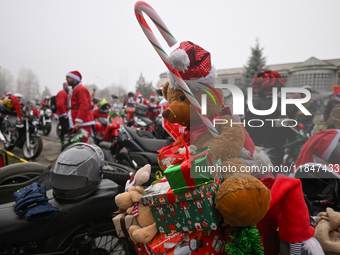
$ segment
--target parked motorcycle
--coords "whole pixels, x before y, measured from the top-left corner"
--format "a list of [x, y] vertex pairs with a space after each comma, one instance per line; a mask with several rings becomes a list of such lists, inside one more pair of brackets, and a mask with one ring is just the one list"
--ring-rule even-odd
[[111, 147], [111, 151], [115, 158], [118, 163], [129, 166], [134, 169], [138, 169], [142, 167], [146, 164], [150, 164], [152, 169], [150, 179], [147, 185], [149, 185], [152, 181], [156, 179], [156, 174], [160, 169], [158, 162], [158, 155], [157, 151], [163, 147], [170, 145], [172, 141], [164, 139], [156, 139], [150, 132], [128, 127], [121, 127], [118, 132], [117, 142], [115, 147]]
[[39, 118], [39, 122], [37, 126], [38, 130], [42, 130], [44, 135], [47, 136], [51, 131], [52, 126], [51, 121], [52, 113], [51, 109], [44, 105], [40, 111], [40, 113], [38, 110]]
[[133, 119], [133, 126], [149, 132], [152, 133], [155, 138], [160, 139], [168, 139], [173, 142], [173, 140], [170, 135], [166, 132], [162, 125], [162, 117], [160, 113], [155, 119], [154, 121], [150, 120], [148, 117], [138, 116], [134, 116]]
[[147, 109], [147, 107], [146, 105], [134, 102], [128, 102], [125, 108], [126, 116], [126, 120], [127, 126], [132, 126], [134, 125], [134, 121], [133, 118], [136, 117], [144, 117]]
[[[103, 179], [97, 190], [89, 196], [79, 200], [71, 202], [58, 199], [49, 184], [49, 180], [51, 173], [49, 166], [41, 175], [38, 182], [47, 186], [47, 193], [48, 203], [59, 210], [57, 213], [47, 220], [31, 222], [17, 216], [14, 212], [15, 202], [11, 202], [0, 205], [1, 216], [0, 221], [0, 254], [52, 254], [56, 255], [61, 254], [89, 254], [93, 255], [106, 254], [136, 254], [136, 253], [128, 238], [118, 238], [112, 219], [117, 214], [113, 213], [119, 209], [115, 203], [115, 196], [123, 191], [123, 187], [116, 183], [124, 184], [129, 177], [129, 168], [112, 163], [105, 163], [103, 170]], [[10, 166], [16, 168], [16, 175], [26, 175], [26, 173], [21, 165], [30, 163], [23, 163]], [[12, 186], [11, 185], [0, 185], [0, 192], [4, 186]], [[3, 170], [0, 174], [0, 182], [3, 174]], [[120, 177], [124, 175], [124, 180]]]
[[22, 113], [23, 125], [18, 121], [16, 116], [10, 116], [6, 115], [3, 120], [0, 128], [3, 135], [5, 139], [4, 146], [6, 150], [11, 151], [16, 147], [22, 148], [23, 156], [28, 160], [37, 158], [40, 154], [43, 147], [43, 143], [41, 137], [38, 135], [37, 130], [38, 121], [33, 112], [29, 106], [24, 106]]
[[116, 143], [116, 142], [118, 135], [118, 129], [122, 126], [124, 125], [124, 117], [123, 119], [124, 110], [120, 110], [120, 106], [116, 105], [107, 113], [107, 118], [98, 117], [95, 123], [95, 128], [96, 132], [93, 137], [94, 143], [98, 145], [99, 143], [104, 141], [107, 142], [112, 143]]

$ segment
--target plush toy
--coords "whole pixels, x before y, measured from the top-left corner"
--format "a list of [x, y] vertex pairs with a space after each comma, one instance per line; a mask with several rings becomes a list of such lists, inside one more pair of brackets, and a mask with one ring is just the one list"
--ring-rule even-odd
[[325, 212], [320, 212], [317, 216], [317, 221], [318, 223], [315, 229], [315, 237], [320, 243], [326, 255], [331, 255], [340, 254], [340, 213], [335, 211], [331, 208], [327, 208]]
[[143, 206], [141, 201], [141, 197], [145, 194], [145, 190], [141, 185], [147, 182], [149, 179], [151, 171], [151, 166], [148, 164], [142, 168], [137, 171], [135, 175], [131, 174], [131, 177], [129, 181], [127, 181], [126, 188], [126, 192], [119, 194], [115, 197], [115, 201], [120, 210], [126, 210], [127, 214], [131, 214], [136, 217], [138, 222], [140, 226], [134, 225], [130, 226], [129, 230], [129, 234], [132, 241], [136, 243], [147, 243], [151, 241], [154, 237], [158, 231], [156, 224], [150, 209], [148, 206]]
[[225, 222], [233, 226], [249, 226], [258, 222], [266, 213], [269, 207], [270, 199], [270, 191], [257, 179], [252, 177], [245, 164], [238, 156], [244, 150], [245, 140], [245, 132], [243, 128], [232, 116], [221, 113], [222, 106], [220, 103], [223, 99], [223, 93], [221, 89], [214, 89], [216, 74], [216, 70], [211, 64], [210, 57], [210, 53], [199, 46], [189, 41], [185, 41], [180, 44], [179, 48], [169, 55], [169, 62], [172, 68], [177, 69], [182, 77], [189, 87], [197, 100], [200, 102], [202, 94], [209, 94], [207, 97], [207, 117], [212, 121], [219, 119], [225, 123], [214, 126], [220, 135], [214, 139], [195, 110], [174, 78], [170, 74], [169, 81], [163, 87], [163, 96], [169, 102], [169, 107], [163, 111], [162, 115], [169, 123], [177, 123], [186, 127], [183, 137], [187, 144], [195, 145], [199, 149], [210, 145], [210, 147], [213, 157], [222, 161], [224, 175], [225, 179], [216, 195], [215, 203], [217, 208], [223, 216]]

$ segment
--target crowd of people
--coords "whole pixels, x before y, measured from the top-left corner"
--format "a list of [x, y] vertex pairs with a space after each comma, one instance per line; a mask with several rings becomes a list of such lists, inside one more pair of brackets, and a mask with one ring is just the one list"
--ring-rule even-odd
[[[92, 114], [93, 105], [100, 101], [95, 96], [95, 89], [90, 93], [87, 87], [82, 84], [82, 75], [77, 71], [71, 71], [66, 74], [66, 82], [63, 83], [63, 89], [59, 91], [55, 98], [57, 107], [55, 115], [60, 121], [61, 131], [60, 138], [62, 142], [65, 135], [71, 131], [81, 130], [84, 135], [84, 142], [88, 142], [91, 133], [95, 132], [94, 127], [95, 120]], [[284, 144], [289, 140], [294, 140], [295, 136], [289, 129], [285, 128], [273, 127], [272, 122], [265, 122], [261, 128], [248, 126], [245, 127], [255, 144], [269, 149], [272, 156], [273, 165], [283, 165]], [[255, 109], [262, 110], [266, 110], [271, 108], [273, 99], [272, 90], [273, 87], [278, 88], [278, 94], [285, 85], [283, 77], [278, 73], [274, 71], [260, 71], [252, 81], [252, 86], [253, 90], [258, 96], [260, 100], [254, 100], [253, 105]], [[156, 99], [156, 93], [152, 93], [148, 99], [143, 97], [142, 93], [129, 91], [125, 102], [121, 96], [115, 101], [126, 107], [128, 103], [136, 103], [145, 105], [147, 109], [145, 114], [150, 120], [154, 120], [160, 113], [160, 106]], [[313, 118], [318, 108], [318, 104], [317, 100], [312, 99], [302, 105], [313, 115], [305, 115], [297, 106], [290, 104], [287, 105], [287, 118], [295, 120], [305, 128], [313, 125]], [[4, 107], [1, 109], [15, 115], [16, 113], [22, 123], [22, 117], [20, 104], [20, 100], [8, 90], [2, 99]], [[333, 85], [334, 97], [326, 104], [323, 114], [323, 121], [327, 121], [332, 110], [336, 105], [340, 103], [340, 85]], [[247, 109], [244, 117], [246, 121], [252, 119], [277, 119], [281, 117], [281, 101], [279, 96], [278, 98], [276, 111], [269, 115], [261, 116], [254, 114]], [[44, 96], [44, 98], [40, 103], [41, 107], [50, 105], [51, 101], [51, 96]], [[303, 93], [293, 93], [290, 97], [296, 99], [307, 96]], [[309, 86], [303, 86], [311, 93], [316, 92]], [[268, 78], [272, 81], [263, 84], [263, 78]], [[334, 128], [330, 124], [327, 128]]]

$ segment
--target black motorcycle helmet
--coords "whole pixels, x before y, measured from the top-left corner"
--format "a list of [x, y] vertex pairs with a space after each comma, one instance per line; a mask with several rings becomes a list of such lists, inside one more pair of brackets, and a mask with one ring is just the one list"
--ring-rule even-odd
[[59, 156], [52, 166], [49, 173], [50, 184], [53, 189], [54, 196], [55, 198], [69, 201], [74, 201], [83, 199], [97, 190], [102, 180], [104, 161], [104, 155], [101, 149], [97, 146], [84, 143], [77, 143], [65, 149]]

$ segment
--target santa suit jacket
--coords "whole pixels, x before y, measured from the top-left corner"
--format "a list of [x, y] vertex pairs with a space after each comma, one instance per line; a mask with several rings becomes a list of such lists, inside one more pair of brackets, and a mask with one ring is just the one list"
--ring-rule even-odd
[[63, 89], [64, 90], [59, 91], [57, 95], [56, 96], [56, 101], [57, 109], [56, 114], [59, 118], [60, 117], [64, 116], [68, 114], [68, 102], [69, 96], [67, 92]]
[[71, 99], [69, 104], [70, 108], [69, 114], [70, 126], [72, 128], [74, 127], [76, 122], [80, 122], [83, 126], [87, 126], [95, 124], [91, 109], [91, 97], [89, 92], [87, 88], [81, 84], [77, 84], [79, 85], [75, 86], [72, 92]]
[[136, 98], [136, 102], [139, 103], [146, 105], [148, 105], [148, 100], [144, 98]]

